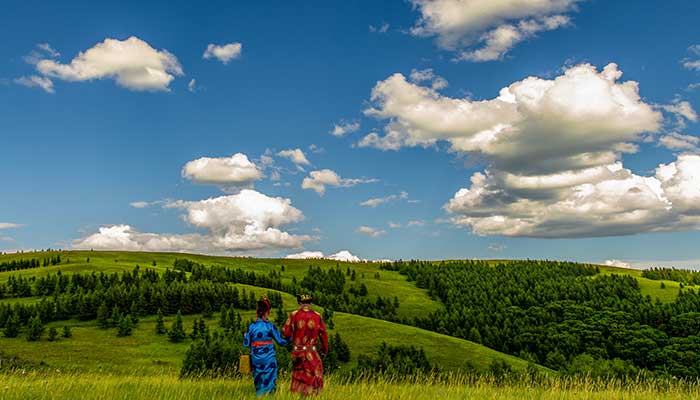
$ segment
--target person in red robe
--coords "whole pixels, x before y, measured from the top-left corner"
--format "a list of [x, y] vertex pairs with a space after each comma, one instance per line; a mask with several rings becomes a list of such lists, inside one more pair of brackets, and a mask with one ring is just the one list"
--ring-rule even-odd
[[307, 396], [319, 393], [323, 387], [323, 367], [319, 351], [325, 356], [328, 352], [328, 337], [326, 327], [320, 314], [312, 310], [312, 297], [309, 295], [300, 295], [298, 299], [299, 309], [292, 312], [283, 327], [283, 336], [291, 337], [293, 346], [292, 355], [293, 370], [291, 380], [291, 391]]

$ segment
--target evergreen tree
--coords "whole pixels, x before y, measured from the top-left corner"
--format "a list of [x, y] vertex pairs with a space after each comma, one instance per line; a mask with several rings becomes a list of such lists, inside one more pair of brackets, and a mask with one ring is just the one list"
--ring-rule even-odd
[[118, 322], [117, 331], [117, 336], [120, 337], [130, 336], [132, 333], [134, 327], [131, 316], [127, 314], [126, 316], [122, 316]]
[[16, 313], [12, 313], [8, 319], [4, 331], [4, 336], [8, 338], [14, 338], [18, 336], [19, 332], [20, 325], [19, 320]]
[[220, 315], [219, 326], [225, 329], [229, 327], [230, 324], [228, 311], [225, 305], [223, 303], [220, 309]]
[[209, 300], [205, 300], [202, 313], [203, 318], [209, 319], [212, 318], [213, 314], [213, 311], [210, 303]]
[[58, 332], [55, 327], [51, 327], [48, 332], [48, 340], [51, 341], [55, 341], [58, 335]]
[[110, 313], [107, 304], [103, 301], [100, 305], [97, 310], [97, 317], [96, 317], [98, 324], [101, 328], [107, 328], [111, 325], [110, 318]]
[[275, 316], [275, 320], [274, 321], [277, 326], [280, 327], [286, 322], [286, 317], [287, 319], [286, 313], [284, 312], [282, 303], [280, 302], [276, 308]]
[[336, 333], [333, 338], [332, 342], [332, 346], [337, 356], [338, 361], [343, 362], [349, 362], [351, 355], [350, 350], [347, 344], [341, 338], [339, 333]]
[[167, 330], [166, 329], [164, 321], [163, 315], [160, 309], [158, 309], [157, 314], [156, 325], [156, 329], [155, 327], [156, 334], [165, 334]]
[[45, 329], [41, 320], [38, 314], [29, 319], [29, 324], [27, 328], [27, 341], [39, 341]]
[[130, 309], [130, 315], [131, 321], [134, 326], [139, 322], [138, 315], [138, 309], [137, 304], [136, 302], [132, 302]]
[[67, 325], [65, 326], [64, 326], [62, 335], [64, 338], [68, 338], [72, 337], [72, 333], [71, 328]]
[[122, 315], [117, 306], [114, 306], [112, 310], [111, 317], [109, 321], [109, 325], [112, 327], [117, 327], [122, 317]]
[[173, 323], [170, 330], [168, 332], [168, 336], [170, 341], [175, 343], [183, 341], [187, 336], [186, 332], [184, 330], [183, 326], [182, 315], [179, 309], [175, 320]]
[[333, 320], [334, 312], [332, 307], [327, 307], [323, 309], [322, 317], [328, 329], [334, 329], [334, 322]]

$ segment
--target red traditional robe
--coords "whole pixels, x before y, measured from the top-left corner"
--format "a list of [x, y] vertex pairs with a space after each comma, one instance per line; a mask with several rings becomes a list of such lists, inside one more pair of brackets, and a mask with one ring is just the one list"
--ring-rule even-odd
[[309, 305], [303, 305], [299, 310], [292, 312], [283, 327], [283, 336], [291, 337], [294, 347], [292, 353], [293, 369], [291, 385], [291, 391], [305, 395], [317, 394], [323, 387], [323, 367], [319, 351], [326, 355], [328, 351], [328, 338], [325, 325], [320, 314], [312, 310]]

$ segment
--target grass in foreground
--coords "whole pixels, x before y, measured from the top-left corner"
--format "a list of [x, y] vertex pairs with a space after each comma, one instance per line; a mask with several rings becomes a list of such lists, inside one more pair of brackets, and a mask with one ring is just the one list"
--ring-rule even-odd
[[[483, 378], [472, 381], [457, 379], [448, 384], [426, 383], [405, 383], [388, 381], [347, 383], [335, 382], [331, 376], [326, 382], [326, 388], [317, 399], [380, 399], [527, 399], [694, 399], [700, 397], [700, 388], [696, 385], [673, 384], [663, 385], [640, 382], [625, 385], [616, 381], [605, 383], [588, 380], [571, 381], [553, 380], [543, 384], [530, 384], [526, 382], [499, 385], [489, 378]], [[255, 398], [252, 378], [222, 379], [180, 380], [170, 375], [130, 376], [115, 375], [111, 376], [84, 374], [75, 375], [55, 373], [49, 375], [29, 373], [24, 375], [17, 373], [0, 376], [0, 400], [31, 399], [77, 399], [85, 400], [102, 399], [160, 399], [169, 400]], [[289, 381], [283, 378], [279, 383], [278, 392], [271, 397], [278, 399], [299, 399], [288, 392]]]

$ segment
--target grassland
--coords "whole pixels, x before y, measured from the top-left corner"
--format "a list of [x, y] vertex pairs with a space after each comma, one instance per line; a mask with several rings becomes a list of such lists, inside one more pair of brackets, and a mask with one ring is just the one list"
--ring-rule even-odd
[[[642, 400], [653, 399], [683, 400], [700, 398], [700, 391], [697, 385], [674, 384], [661, 386], [651, 383], [639, 382], [624, 384], [619, 382], [569, 381], [555, 379], [547, 382], [534, 384], [526, 382], [498, 384], [488, 377], [475, 380], [455, 379], [447, 383], [417, 383], [389, 381], [344, 383], [334, 381], [332, 376], [326, 380], [325, 389], [317, 399], [340, 400], [374, 399], [378, 400], [411, 399], [521, 399], [583, 399], [587, 400], [604, 399]], [[38, 374], [30, 373], [25, 375], [17, 374], [0, 376], [0, 400], [45, 399], [72, 400], [78, 397], [82, 400], [113, 399], [146, 400], [156, 399], [171, 400], [202, 400], [255, 398], [252, 382], [248, 379], [207, 379], [182, 381], [170, 375], [109, 375], [53, 373], [49, 374]], [[300, 398], [290, 394], [287, 388], [290, 383], [283, 377], [279, 383], [279, 390], [272, 398], [283, 400]]]
[[[94, 321], [64, 321], [48, 324], [60, 329], [66, 324], [72, 327], [74, 337], [55, 341], [28, 342], [22, 337], [12, 339], [0, 338], [0, 352], [18, 357], [41, 368], [27, 373], [0, 374], [0, 399], [75, 399], [78, 392], [81, 399], [199, 399], [254, 398], [253, 387], [249, 379], [209, 379], [180, 381], [177, 377], [188, 342], [174, 344], [155, 333], [155, 317], [143, 317], [130, 337], [118, 338], [114, 329], [100, 329]], [[466, 398], [575, 399], [700, 399], [700, 388], [696, 385], [669, 383], [662, 386], [641, 382], [626, 385], [619, 382], [565, 381], [543, 367], [536, 367], [549, 380], [547, 384], [533, 384], [523, 381], [499, 385], [485, 377], [474, 380], [456, 379], [448, 383], [364, 382], [350, 384], [335, 380], [331, 375], [321, 399], [462, 399]], [[161, 271], [171, 267], [175, 258], [187, 258], [206, 265], [215, 265], [258, 272], [282, 271], [283, 282], [302, 279], [309, 265], [356, 270], [357, 280], [346, 285], [365, 283], [370, 296], [398, 296], [401, 305], [398, 313], [403, 317], [411, 317], [440, 309], [441, 305], [397, 272], [380, 270], [377, 263], [346, 263], [324, 260], [257, 259], [159, 253], [69, 251], [60, 253], [63, 260], [70, 259], [70, 263], [28, 270], [0, 273], [0, 283], [11, 275], [40, 276], [51, 273], [114, 272], [130, 271], [137, 265]], [[505, 360], [518, 372], [528, 367], [525, 361], [471, 342], [404, 325], [355, 315], [336, 312], [334, 333], [339, 332], [352, 350], [352, 361], [344, 368], [351, 368], [360, 353], [373, 354], [381, 342], [413, 345], [424, 349], [429, 360], [445, 371], [457, 372], [466, 368], [484, 372], [494, 360]], [[635, 277], [639, 281], [641, 292], [665, 302], [673, 301], [680, 289], [678, 283], [666, 281], [661, 289], [661, 282], [641, 278], [641, 271], [601, 266], [601, 274], [623, 274]], [[18, 258], [44, 258], [55, 254], [32, 253], [16, 255], [0, 255], [0, 262]], [[295, 299], [287, 293], [282, 293], [287, 313], [295, 307]], [[269, 289], [243, 285], [236, 285], [261, 295]], [[30, 303], [40, 300], [35, 297], [0, 301]], [[189, 331], [196, 315], [184, 316], [185, 328]], [[284, 389], [274, 396], [281, 399], [294, 398]], [[253, 311], [241, 312], [244, 320], [253, 318]], [[207, 325], [216, 326], [218, 318], [216, 313]], [[282, 377], [281, 388], [289, 384]], [[166, 316], [167, 326], [173, 320]]]

